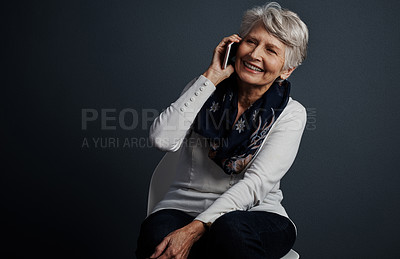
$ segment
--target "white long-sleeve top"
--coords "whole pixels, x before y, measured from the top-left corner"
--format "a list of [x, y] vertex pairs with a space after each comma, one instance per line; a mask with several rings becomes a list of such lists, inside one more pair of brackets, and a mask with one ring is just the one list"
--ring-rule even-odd
[[182, 95], [156, 118], [151, 127], [149, 137], [156, 147], [163, 151], [174, 152], [181, 148], [180, 156], [175, 178], [163, 200], [156, 205], [152, 213], [162, 209], [177, 209], [188, 213], [204, 223], [212, 223], [219, 217], [226, 213], [237, 210], [264, 211], [276, 213], [288, 217], [287, 213], [281, 204], [283, 197], [280, 187], [280, 181], [294, 161], [306, 123], [306, 112], [304, 107], [298, 102], [290, 98], [286, 107], [271, 128], [251, 163], [243, 173], [228, 175], [208, 157], [209, 147], [208, 141], [190, 129], [199, 111], [216, 88], [212, 82], [202, 75], [191, 81], [185, 88]]

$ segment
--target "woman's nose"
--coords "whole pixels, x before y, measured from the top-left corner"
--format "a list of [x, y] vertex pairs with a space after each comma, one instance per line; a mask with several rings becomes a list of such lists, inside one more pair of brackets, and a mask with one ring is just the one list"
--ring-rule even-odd
[[261, 56], [260, 49], [258, 46], [254, 48], [249, 54], [252, 59], [260, 60]]

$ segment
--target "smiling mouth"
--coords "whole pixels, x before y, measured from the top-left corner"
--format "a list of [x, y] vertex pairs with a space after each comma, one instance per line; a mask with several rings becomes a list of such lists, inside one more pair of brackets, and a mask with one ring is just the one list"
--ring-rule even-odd
[[260, 68], [250, 64], [245, 61], [243, 61], [243, 63], [245, 66], [246, 67], [254, 71], [260, 72], [264, 72], [265, 71]]

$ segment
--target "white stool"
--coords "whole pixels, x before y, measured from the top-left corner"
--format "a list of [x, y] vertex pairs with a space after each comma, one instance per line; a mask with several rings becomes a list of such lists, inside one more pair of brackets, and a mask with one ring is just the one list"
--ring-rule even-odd
[[[151, 179], [150, 184], [148, 195], [147, 216], [151, 213], [155, 205], [160, 201], [161, 201], [168, 190], [170, 185], [173, 181], [175, 169], [179, 160], [180, 150], [176, 152], [167, 152], [158, 164], [154, 171]], [[300, 257], [298, 253], [291, 249], [282, 259], [297, 259]]]

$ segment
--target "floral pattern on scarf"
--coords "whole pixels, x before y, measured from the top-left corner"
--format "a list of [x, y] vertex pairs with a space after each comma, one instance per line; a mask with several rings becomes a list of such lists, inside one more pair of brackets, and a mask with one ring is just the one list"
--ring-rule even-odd
[[238, 98], [236, 73], [219, 84], [215, 91], [207, 100], [198, 114], [194, 123], [193, 131], [207, 138], [210, 143], [209, 156], [217, 165], [221, 167], [226, 174], [240, 174], [249, 164], [262, 144], [267, 134], [272, 126], [288, 103], [290, 90], [290, 82], [286, 80], [281, 83], [274, 82], [261, 98], [255, 102], [239, 117], [237, 122], [234, 124], [238, 110]]

